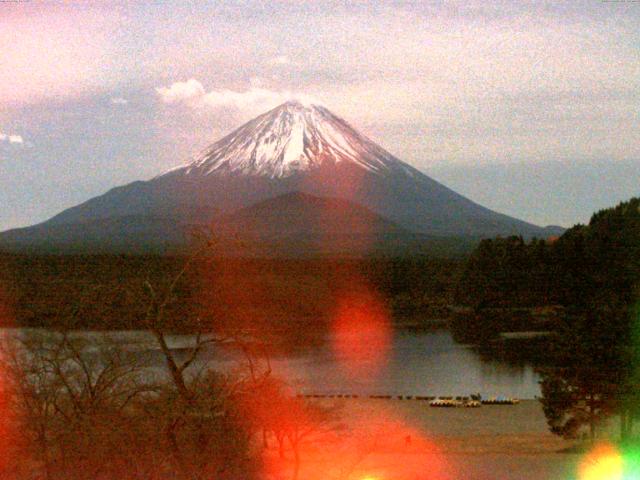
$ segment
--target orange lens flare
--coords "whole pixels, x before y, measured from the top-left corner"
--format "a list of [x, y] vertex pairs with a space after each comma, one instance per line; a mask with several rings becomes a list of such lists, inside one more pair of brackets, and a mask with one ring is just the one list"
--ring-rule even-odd
[[377, 375], [387, 360], [392, 336], [389, 318], [389, 313], [384, 301], [370, 289], [361, 288], [354, 291], [345, 293], [338, 298], [336, 311], [332, 326], [332, 344], [335, 355], [347, 373], [354, 376]]
[[622, 456], [614, 446], [604, 443], [596, 446], [582, 461], [579, 466], [578, 473], [578, 480], [624, 480], [624, 460]]
[[[449, 463], [436, 443], [421, 430], [410, 426], [395, 413], [392, 407], [377, 405], [372, 410], [370, 406], [364, 406], [364, 412], [359, 408], [355, 411], [346, 412], [350, 433], [347, 449], [343, 452], [360, 459], [350, 478], [378, 480], [396, 479], [401, 480], [412, 480], [416, 478], [427, 478], [433, 480], [450, 480], [454, 478]], [[336, 461], [340, 460], [347, 464], [349, 459], [336, 457]]]
[[[327, 478], [350, 478], [356, 480], [413, 480], [417, 478], [428, 478], [432, 480], [451, 480], [455, 477], [447, 460], [436, 444], [425, 436], [424, 432], [410, 427], [383, 407], [366, 413], [342, 410], [340, 422], [348, 429], [327, 430], [328, 424], [318, 424], [313, 418], [295, 411], [306, 408], [301, 401], [296, 408], [295, 401], [281, 412], [283, 424], [290, 428], [297, 423], [301, 428], [300, 432], [312, 432], [300, 445], [300, 477], [309, 480], [323, 480]], [[264, 450], [263, 472], [267, 478], [288, 478], [295, 469], [295, 454], [285, 439], [284, 450], [280, 452], [274, 436], [269, 434], [269, 447]], [[326, 401], [319, 404], [327, 406]]]

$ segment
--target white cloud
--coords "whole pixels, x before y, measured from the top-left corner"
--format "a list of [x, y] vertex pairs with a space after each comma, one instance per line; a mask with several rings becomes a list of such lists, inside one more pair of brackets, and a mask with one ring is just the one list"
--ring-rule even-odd
[[185, 82], [175, 82], [169, 87], [160, 87], [156, 88], [156, 91], [161, 97], [164, 102], [170, 104], [186, 102], [193, 100], [197, 100], [204, 96], [205, 92], [204, 88], [200, 82], [192, 78]]
[[253, 87], [243, 92], [235, 91], [227, 89], [213, 90], [204, 95], [203, 100], [204, 104], [212, 108], [234, 108], [238, 110], [243, 110], [259, 108], [265, 109], [282, 103], [295, 96], [287, 91], [273, 91], [265, 88], [257, 87]]
[[116, 98], [111, 98], [111, 104], [118, 105], [124, 105], [128, 104], [128, 100], [124, 98], [120, 97], [114, 97]]
[[183, 104], [193, 108], [216, 110], [220, 109], [235, 110], [244, 113], [258, 114], [294, 98], [295, 99], [307, 103], [317, 103], [311, 96], [292, 92], [287, 90], [273, 90], [261, 87], [261, 82], [253, 82], [253, 86], [243, 92], [229, 89], [216, 89], [206, 92], [201, 83], [193, 78], [186, 82], [175, 82], [169, 87], [157, 87], [156, 91], [164, 102], [170, 104]]
[[271, 58], [269, 61], [270, 64], [275, 65], [286, 65], [291, 63], [291, 61], [289, 57], [285, 55], [281, 55]]
[[6, 143], [16, 145], [22, 145], [24, 144], [24, 140], [22, 136], [21, 135], [13, 134], [9, 134], [0, 132], [0, 143]]

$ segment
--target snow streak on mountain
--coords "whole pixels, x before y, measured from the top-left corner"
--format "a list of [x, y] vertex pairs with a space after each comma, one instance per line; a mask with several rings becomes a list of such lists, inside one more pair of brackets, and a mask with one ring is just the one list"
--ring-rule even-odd
[[380, 147], [360, 134], [347, 123], [323, 107], [316, 105], [304, 105], [297, 101], [289, 101], [249, 122], [209, 147], [192, 164], [166, 172], [171, 175], [204, 176], [215, 174], [237, 174], [281, 178], [290, 176], [297, 172], [308, 171], [327, 163], [337, 164], [344, 162], [357, 165], [371, 172], [382, 174], [388, 173], [394, 167], [405, 165]]

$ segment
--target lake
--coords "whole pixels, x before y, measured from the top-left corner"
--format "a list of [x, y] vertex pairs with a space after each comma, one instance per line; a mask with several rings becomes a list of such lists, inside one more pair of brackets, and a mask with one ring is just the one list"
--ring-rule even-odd
[[444, 396], [463, 396], [479, 392], [485, 397], [504, 395], [520, 398], [534, 398], [540, 395], [539, 378], [531, 365], [511, 365], [498, 361], [484, 359], [469, 346], [456, 343], [449, 332], [445, 330], [422, 332], [402, 330], [393, 335], [385, 360], [373, 373], [365, 369], [362, 375], [352, 372], [347, 363], [338, 355], [328, 342], [323, 346], [296, 355], [272, 361], [274, 371], [294, 383], [300, 392], [324, 394], [350, 394], [367, 395], [374, 394]]
[[[470, 346], [456, 343], [447, 330], [426, 331], [406, 330], [395, 330], [389, 338], [382, 355], [375, 356], [376, 365], [368, 365], [366, 356], [358, 359], [360, 369], [352, 369], [353, 362], [337, 349], [328, 338], [296, 353], [276, 356], [271, 359], [271, 365], [275, 374], [282, 377], [300, 393], [314, 394], [401, 395], [444, 396], [466, 396], [472, 393], [480, 393], [484, 398], [499, 395], [532, 399], [540, 395], [539, 378], [532, 366], [527, 364], [515, 365], [482, 357]], [[108, 333], [114, 342], [123, 348], [138, 353], [146, 358], [157, 369], [163, 368], [163, 358], [149, 333], [141, 331], [125, 331]], [[205, 351], [205, 358], [221, 369], [230, 369], [237, 365], [238, 356], [227, 353], [221, 355], [218, 349]], [[172, 335], [167, 338], [169, 344], [175, 351], [178, 358], [186, 356], [188, 347], [194, 343], [194, 335]], [[374, 350], [377, 344], [359, 333], [354, 333], [353, 345], [371, 345]], [[73, 334], [88, 339], [99, 338], [107, 334], [96, 332], [76, 332]], [[196, 362], [192, 368], [199, 368]]]

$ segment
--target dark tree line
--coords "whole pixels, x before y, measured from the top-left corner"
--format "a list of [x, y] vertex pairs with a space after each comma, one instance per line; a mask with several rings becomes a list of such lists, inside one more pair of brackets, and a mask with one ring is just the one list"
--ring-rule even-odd
[[[175, 301], [169, 306], [170, 316], [185, 320], [173, 330], [186, 328], [197, 318], [207, 317], [208, 324], [213, 325], [217, 319], [250, 318], [256, 324], [262, 316], [286, 326], [294, 319], [319, 323], [330, 313], [332, 291], [350, 283], [355, 273], [383, 295], [395, 313], [400, 315], [416, 313], [440, 316], [446, 305], [451, 303], [456, 274], [461, 264], [460, 260], [430, 258], [420, 256], [411, 258], [341, 259], [229, 259], [211, 258], [193, 267], [175, 287]], [[137, 255], [0, 255], [0, 305], [11, 310], [4, 318], [13, 326], [60, 328], [73, 324], [73, 328], [106, 330], [145, 328], [140, 320], [145, 314], [146, 304], [140, 300], [145, 294], [143, 286], [146, 281], [156, 283], [175, 276], [185, 261], [184, 257]], [[81, 298], [82, 302], [70, 301]]]
[[542, 403], [551, 430], [557, 434], [572, 437], [588, 432], [593, 439], [599, 421], [615, 412], [621, 416], [621, 436], [626, 437], [631, 433], [640, 386], [637, 330], [639, 318], [636, 306], [640, 292], [640, 198], [634, 198], [615, 207], [594, 213], [588, 225], [576, 225], [557, 239], [526, 242], [519, 237], [484, 240], [472, 254], [464, 270], [456, 294], [457, 301], [470, 307], [470, 312], [458, 319], [458, 328], [489, 331], [494, 334], [501, 329], [539, 329], [540, 325], [532, 315], [526, 317], [525, 325], [519, 325], [515, 312], [524, 308], [531, 312], [549, 305], [558, 305], [561, 313], [548, 320], [542, 327], [553, 332], [545, 351], [545, 366], [542, 370]]
[[583, 308], [602, 299], [609, 301], [614, 299], [626, 305], [634, 300], [640, 271], [640, 199], [635, 198], [614, 208], [601, 211], [593, 215], [588, 225], [576, 225], [556, 239], [524, 241], [522, 237], [511, 237], [482, 240], [470, 257], [465, 267], [456, 291], [456, 302], [478, 309], [508, 307], [533, 307], [553, 304]]
[[552, 304], [558, 302], [557, 291], [552, 288], [553, 279], [554, 255], [551, 242], [535, 239], [528, 243], [521, 237], [513, 236], [504, 238], [486, 239], [481, 241], [468, 260], [456, 292], [456, 302], [479, 309], [509, 307], [527, 307]]
[[528, 243], [518, 235], [504, 238], [484, 239], [472, 253], [463, 269], [454, 294], [455, 303], [466, 308], [453, 312], [450, 323], [454, 337], [459, 341], [487, 347], [501, 332], [509, 331], [549, 330], [549, 325], [557, 316], [556, 312], [562, 303], [557, 283], [558, 260], [555, 248], [559, 240], [544, 240], [534, 239]]

